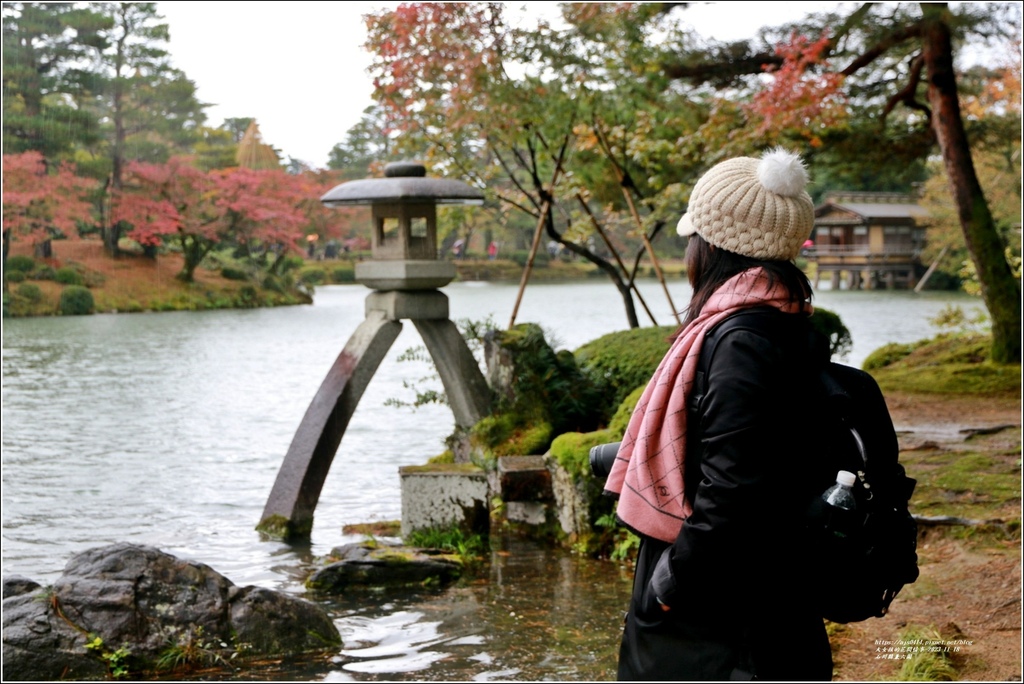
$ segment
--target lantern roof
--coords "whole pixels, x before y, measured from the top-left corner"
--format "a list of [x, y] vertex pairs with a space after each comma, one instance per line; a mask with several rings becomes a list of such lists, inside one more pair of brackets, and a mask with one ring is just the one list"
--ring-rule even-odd
[[373, 178], [350, 181], [334, 187], [320, 198], [323, 204], [330, 206], [384, 204], [483, 204], [484, 196], [481, 191], [457, 180], [440, 178], [427, 178], [425, 166], [410, 162], [393, 162], [386, 165], [384, 178]]

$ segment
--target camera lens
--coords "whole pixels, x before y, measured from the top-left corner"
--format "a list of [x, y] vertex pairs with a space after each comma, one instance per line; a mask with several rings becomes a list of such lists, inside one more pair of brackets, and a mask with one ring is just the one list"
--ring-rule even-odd
[[592, 473], [597, 478], [606, 478], [608, 475], [615, 461], [619, 447], [622, 442], [614, 442], [596, 446], [591, 449], [589, 455], [589, 460]]

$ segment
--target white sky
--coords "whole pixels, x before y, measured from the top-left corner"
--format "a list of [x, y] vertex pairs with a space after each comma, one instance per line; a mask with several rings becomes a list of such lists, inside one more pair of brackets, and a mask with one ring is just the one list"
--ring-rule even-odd
[[[265, 141], [288, 156], [320, 168], [325, 168], [330, 151], [360, 119], [364, 109], [371, 105], [372, 86], [366, 70], [370, 59], [362, 47], [366, 37], [363, 15], [380, 8], [396, 6], [398, 2], [316, 2], [293, 0], [286, 2], [175, 1], [157, 2], [157, 10], [169, 24], [172, 61], [196, 84], [200, 101], [213, 105], [207, 109], [209, 125], [217, 126], [230, 117], [255, 117]], [[749, 37], [761, 26], [778, 25], [840, 2], [763, 2], [696, 2], [682, 12], [700, 35], [727, 41]], [[527, 16], [557, 16], [557, 2], [521, 2], [508, 5], [523, 8]]]

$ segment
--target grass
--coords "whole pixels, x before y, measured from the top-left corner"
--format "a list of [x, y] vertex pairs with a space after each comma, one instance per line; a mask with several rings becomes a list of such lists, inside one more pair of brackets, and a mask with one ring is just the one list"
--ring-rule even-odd
[[[219, 269], [197, 268], [193, 283], [185, 283], [176, 278], [182, 267], [182, 256], [175, 253], [159, 254], [156, 260], [128, 253], [116, 258], [109, 257], [99, 240], [85, 239], [76, 241], [56, 241], [53, 246], [54, 256], [49, 259], [35, 259], [37, 270], [52, 269], [54, 274], [63, 269], [74, 268], [94, 297], [96, 313], [122, 312], [129, 313], [149, 311], [197, 311], [213, 309], [308, 304], [310, 299], [298, 292], [284, 293], [257, 286], [253, 283], [224, 278]], [[49, 316], [58, 314], [60, 296], [65, 286], [51, 278], [30, 280], [38, 287], [40, 296], [31, 300], [16, 296], [17, 288], [12, 286], [9, 310], [11, 316]], [[16, 256], [28, 256], [18, 251], [28, 249], [23, 243], [16, 243], [11, 247]]]
[[952, 647], [948, 646], [948, 642], [932, 627], [910, 626], [900, 632], [899, 638], [893, 648], [900, 649], [895, 654], [900, 656], [903, 663], [897, 676], [897, 681], [954, 681], [959, 679], [959, 673], [952, 656]]

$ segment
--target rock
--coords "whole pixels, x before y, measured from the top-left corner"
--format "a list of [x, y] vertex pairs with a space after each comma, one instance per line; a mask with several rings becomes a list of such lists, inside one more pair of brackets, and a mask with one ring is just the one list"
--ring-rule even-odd
[[[52, 588], [40, 588], [8, 597], [6, 579], [3, 606], [3, 680], [32, 680], [83, 679], [157, 670], [159, 665], [186, 666], [224, 664], [237, 655], [262, 657], [329, 651], [341, 645], [341, 637], [329, 616], [316, 604], [284, 593], [252, 587], [240, 588], [206, 565], [174, 557], [155, 548], [129, 544], [115, 544], [74, 555]], [[12, 580], [12, 586], [26, 586]]]
[[33, 591], [41, 586], [33, 580], [15, 574], [14, 576], [4, 577], [2, 581], [3, 582], [2, 597], [4, 599]]
[[307, 581], [307, 587], [316, 591], [328, 593], [344, 593], [354, 591], [382, 591], [446, 586], [462, 575], [462, 564], [453, 556], [434, 550], [419, 549], [387, 544], [377, 541], [350, 544], [333, 549], [330, 556], [334, 561], [314, 573]]

